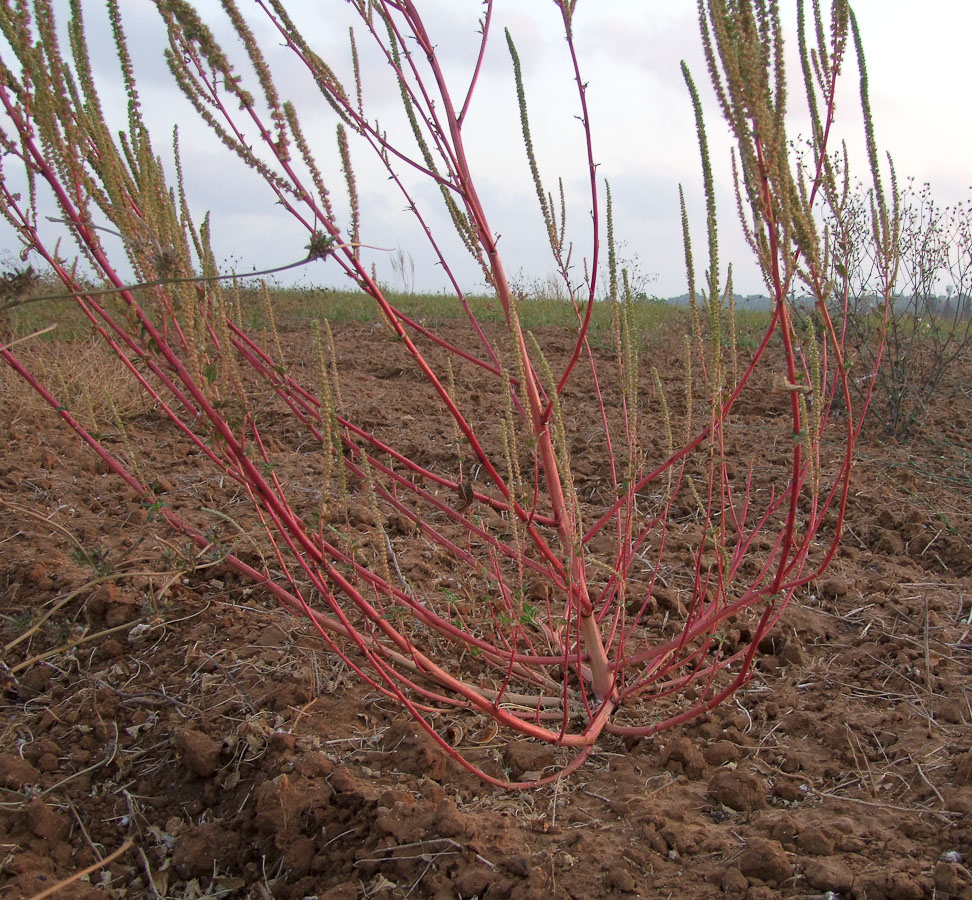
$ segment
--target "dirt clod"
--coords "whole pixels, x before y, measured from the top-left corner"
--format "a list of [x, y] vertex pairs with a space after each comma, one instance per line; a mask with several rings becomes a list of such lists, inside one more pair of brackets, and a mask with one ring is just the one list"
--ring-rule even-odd
[[835, 839], [818, 826], [812, 825], [800, 832], [796, 839], [796, 846], [805, 853], [817, 856], [830, 856], [835, 850]]
[[728, 763], [734, 763], [740, 760], [742, 756], [742, 752], [737, 744], [727, 740], [717, 740], [711, 744], [704, 746], [701, 752], [706, 763], [718, 767]]
[[221, 744], [200, 731], [192, 729], [184, 729], [175, 734], [174, 743], [184, 765], [195, 774], [204, 778], [212, 777], [216, 772], [219, 766], [221, 750]]
[[359, 886], [357, 882], [346, 882], [327, 890], [320, 895], [320, 900], [356, 900], [359, 896]]
[[176, 838], [173, 847], [172, 862], [178, 873], [184, 878], [193, 878], [211, 874], [215, 866], [221, 868], [232, 862], [238, 852], [240, 842], [239, 835], [234, 831], [228, 830], [220, 823], [209, 823], [197, 826], [191, 826]]
[[737, 811], [750, 812], [765, 806], [765, 789], [759, 778], [747, 772], [738, 770], [720, 769], [708, 782], [708, 794], [718, 803]]
[[0, 783], [4, 787], [18, 791], [27, 785], [38, 783], [40, 774], [37, 769], [26, 760], [13, 754], [1, 754], [0, 759]]
[[47, 806], [42, 800], [35, 798], [28, 803], [26, 809], [26, 816], [28, 827], [33, 834], [53, 845], [62, 840], [68, 832], [70, 822], [66, 817]]
[[463, 900], [469, 900], [469, 898], [477, 897], [483, 893], [492, 881], [491, 871], [485, 866], [478, 863], [464, 867], [457, 877], [454, 883], [455, 890]]
[[634, 893], [637, 889], [637, 881], [634, 876], [627, 868], [620, 867], [611, 870], [605, 877], [605, 882], [608, 887], [625, 894]]
[[721, 888], [724, 893], [731, 896], [739, 896], [744, 894], [749, 886], [749, 882], [737, 866], [732, 866], [727, 868], [722, 877], [720, 883]]
[[961, 877], [966, 874], [958, 864], [942, 860], [936, 866], [934, 872], [934, 881], [935, 887], [939, 894], [948, 897], [958, 896], [964, 881], [968, 884], [968, 878]]
[[554, 759], [553, 749], [549, 746], [532, 741], [513, 741], [508, 744], [504, 751], [504, 759], [510, 771], [512, 780], [520, 780], [528, 773], [534, 773], [534, 780], [541, 775], [545, 768], [553, 765]]
[[702, 777], [706, 770], [705, 760], [702, 753], [694, 743], [688, 737], [680, 737], [668, 745], [661, 761], [666, 768], [677, 773], [684, 773], [689, 779], [697, 779]]
[[820, 593], [824, 596], [830, 598], [842, 598], [848, 593], [849, 585], [845, 579], [835, 576], [825, 578], [820, 581], [819, 586]]
[[809, 886], [817, 890], [824, 892], [828, 891], [839, 894], [847, 894], [853, 886], [854, 876], [852, 871], [847, 864], [839, 860], [823, 858], [806, 860], [803, 865], [803, 874]]
[[924, 888], [918, 880], [909, 873], [898, 871], [888, 872], [868, 872], [855, 879], [853, 893], [855, 900], [922, 900], [926, 895]]
[[785, 851], [777, 841], [761, 838], [751, 838], [738, 861], [738, 867], [742, 874], [775, 885], [782, 884], [793, 876], [793, 867]]
[[448, 838], [458, 838], [466, 832], [467, 826], [461, 814], [452, 800], [447, 798], [441, 801], [435, 811], [434, 824], [439, 835]]

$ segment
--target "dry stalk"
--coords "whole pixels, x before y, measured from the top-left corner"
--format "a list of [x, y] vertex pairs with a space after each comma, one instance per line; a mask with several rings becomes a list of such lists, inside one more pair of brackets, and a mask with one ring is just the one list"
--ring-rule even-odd
[[28, 900], [43, 900], [59, 892], [65, 887], [78, 881], [106, 866], [121, 856], [134, 846], [133, 838], [127, 838], [117, 849], [110, 854], [71, 876], [31, 896]]

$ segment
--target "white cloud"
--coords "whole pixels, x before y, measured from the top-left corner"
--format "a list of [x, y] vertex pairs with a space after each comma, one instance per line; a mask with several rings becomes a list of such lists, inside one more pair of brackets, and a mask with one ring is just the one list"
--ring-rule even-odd
[[[698, 265], [704, 266], [701, 176], [693, 117], [678, 62], [686, 58], [705, 97], [724, 228], [722, 263], [735, 261], [737, 289], [747, 293], [763, 287], [734, 225], [735, 209], [729, 181], [728, 138], [712, 100], [698, 38], [695, 4], [580, 0], [575, 22], [578, 52], [588, 88], [599, 176], [612, 181], [618, 234], [644, 269], [659, 273], [657, 288], [661, 294], [679, 294], [685, 288], [677, 195], [683, 182], [694, 226]], [[491, 47], [465, 131], [470, 157], [493, 229], [501, 234], [508, 272], [541, 278], [552, 268], [520, 137], [510, 63], [502, 28], [510, 26], [523, 62], [537, 153], [548, 190], [563, 176], [570, 203], [569, 219], [577, 264], [590, 245], [590, 195], [576, 93], [555, 4], [497, 0]], [[964, 109], [967, 34], [972, 33], [972, 5], [960, 0], [925, 0], [918, 15], [911, 0], [858, 0], [855, 5], [868, 54], [871, 93], [879, 142], [894, 153], [900, 174], [930, 181], [943, 203], [963, 199], [970, 179], [966, 150], [972, 143], [972, 124]], [[307, 241], [274, 202], [266, 187], [207, 133], [172, 83], [160, 55], [166, 42], [151, 4], [122, 4], [156, 152], [167, 156], [173, 123], [181, 127], [187, 185], [196, 214], [211, 210], [218, 258], [259, 267], [291, 261]], [[447, 283], [380, 166], [359, 146], [356, 166], [364, 204], [364, 240], [384, 247], [401, 246], [416, 259], [416, 284], [421, 289], [439, 289]], [[316, 89], [265, 23], [257, 28], [279, 77], [281, 95], [297, 100], [305, 129], [326, 162], [336, 202], [341, 202], [341, 181], [333, 148], [334, 123]], [[460, 104], [477, 50], [476, 24], [483, 4], [456, 0], [426, 0], [421, 4], [445, 71], [456, 83]], [[339, 1], [320, 14], [298, 4], [311, 42], [352, 86], [346, 40], [351, 6]], [[360, 29], [358, 40], [365, 71], [364, 99], [385, 128], [403, 129], [396, 88]], [[110, 40], [95, 4], [84, 4], [94, 11], [89, 33], [103, 98], [116, 127], [124, 123], [124, 102]], [[840, 97], [838, 135], [860, 146], [856, 72], [849, 68]], [[404, 170], [403, 179], [416, 192], [436, 228], [449, 228], [437, 202], [438, 192]], [[457, 270], [467, 288], [482, 285], [477, 269], [459, 249]], [[392, 277], [387, 255], [372, 253], [382, 275]], [[12, 249], [15, 243], [5, 230], [0, 245]], [[229, 35], [226, 49], [239, 53], [239, 43]], [[217, 14], [216, 3], [202, 2], [203, 12]], [[320, 268], [303, 277], [326, 281]], [[54, 4], [66, 15], [65, 1]]]

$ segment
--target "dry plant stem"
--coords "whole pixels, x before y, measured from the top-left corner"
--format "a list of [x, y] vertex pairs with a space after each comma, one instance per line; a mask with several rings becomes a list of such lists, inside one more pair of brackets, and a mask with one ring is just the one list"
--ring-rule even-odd
[[47, 621], [69, 602], [94, 587], [111, 581], [134, 577], [140, 575], [158, 575], [158, 572], [134, 572], [126, 570], [110, 574], [90, 580], [60, 598], [40, 617], [21, 633], [14, 638], [3, 647], [3, 656], [36, 633]]
[[109, 635], [123, 631], [130, 630], [136, 625], [144, 621], [140, 618], [91, 634], [85, 633], [80, 637], [67, 640], [59, 646], [31, 657], [9, 668], [10, 673], [15, 675], [19, 672], [47, 659], [60, 655], [86, 643], [100, 639]]
[[117, 849], [110, 854], [71, 876], [31, 896], [28, 900], [43, 900], [56, 894], [66, 887], [105, 867], [121, 856], [134, 846], [133, 838], [127, 838]]
[[[56, 324], [53, 324], [27, 335], [11, 340], [0, 346], [0, 350], [9, 350], [16, 346], [53, 331], [57, 328]], [[3, 307], [0, 307], [0, 312], [3, 312]]]

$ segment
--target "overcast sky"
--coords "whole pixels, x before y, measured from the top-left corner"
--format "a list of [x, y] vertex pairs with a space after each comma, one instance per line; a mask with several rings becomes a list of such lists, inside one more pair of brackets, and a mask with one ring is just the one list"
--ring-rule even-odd
[[[657, 276], [646, 290], [668, 297], [685, 291], [677, 186], [683, 184], [692, 214], [699, 266], [704, 228], [700, 167], [692, 111], [678, 63], [686, 59], [701, 89], [707, 87], [694, 2], [683, 0], [579, 0], [575, 22], [576, 42], [589, 99], [599, 175], [611, 181], [621, 255], [644, 276]], [[527, 288], [553, 271], [520, 136], [509, 56], [501, 29], [509, 26], [523, 62], [535, 142], [547, 188], [563, 177], [569, 202], [568, 221], [579, 276], [590, 250], [590, 202], [576, 102], [557, 10], [549, 0], [496, 0], [492, 47], [465, 133], [480, 193], [512, 278]], [[968, 37], [972, 32], [972, 3], [963, 0], [855, 0], [867, 55], [873, 109], [879, 145], [893, 154], [900, 176], [931, 182], [934, 196], [944, 205], [969, 197], [972, 117], [968, 115]], [[122, 4], [156, 151], [168, 159], [172, 124], [181, 125], [189, 199], [198, 218], [211, 210], [216, 254], [227, 270], [269, 267], [301, 257], [307, 237], [274, 204], [268, 189], [205, 132], [163, 68], [158, 16], [149, 0], [127, 0]], [[363, 241], [382, 247], [400, 248], [414, 261], [416, 289], [442, 289], [447, 283], [404, 209], [405, 204], [362, 146], [354, 148], [363, 208]], [[474, 58], [480, 3], [475, 0], [421, 0], [419, 5], [448, 73], [462, 86]], [[261, 25], [273, 63], [280, 66], [279, 93], [297, 103], [305, 129], [321, 149], [321, 161], [335, 195], [343, 193], [333, 154], [333, 124], [318, 94]], [[719, 192], [725, 263], [734, 262], [737, 292], [758, 293], [763, 285], [735, 229], [726, 128], [710, 102], [707, 119]], [[340, 72], [349, 71], [346, 35], [351, 9], [343, 0], [291, 4], [313, 47]], [[97, 4], [92, 0], [89, 33], [104, 99], [111, 110], [124, 109], [110, 42], [99, 29]], [[372, 69], [362, 34], [365, 103], [371, 116], [394, 128], [396, 92], [383, 70]], [[848, 67], [839, 100], [837, 137], [859, 149], [862, 136], [856, 66]], [[411, 181], [435, 228], [449, 231], [434, 188]], [[448, 245], [464, 288], [482, 289], [482, 279], [468, 257]], [[324, 262], [290, 278], [304, 284], [342, 284]], [[367, 251], [381, 278], [395, 285], [390, 253]], [[793, 82], [793, 137], [807, 128], [797, 103], [803, 91]], [[225, 36], [216, 0], [201, 0], [197, 5]], [[8, 229], [4, 226], [0, 248], [16, 249]], [[251, 0], [239, 0], [242, 10], [260, 15]], [[226, 50], [238, 50], [230, 35]], [[307, 12], [326, 8], [326, 17]], [[63, 13], [66, 0], [54, 0]]]

